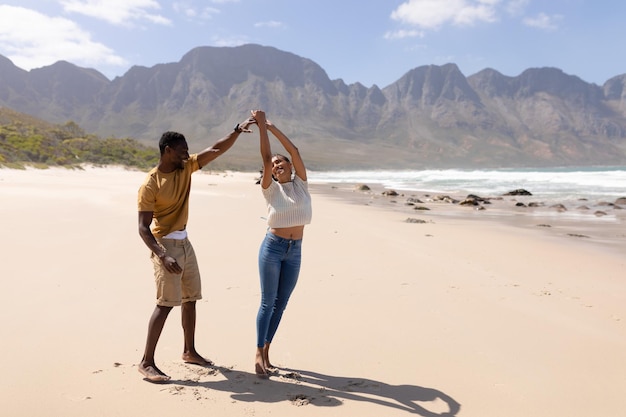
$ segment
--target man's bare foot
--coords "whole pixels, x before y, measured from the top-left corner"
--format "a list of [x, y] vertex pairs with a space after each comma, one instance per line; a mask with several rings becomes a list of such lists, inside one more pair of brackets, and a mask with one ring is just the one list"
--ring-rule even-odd
[[170, 376], [166, 375], [155, 366], [151, 365], [147, 365], [142, 363], [138, 365], [138, 371], [144, 376], [147, 381], [157, 383], [170, 381]]
[[198, 354], [193, 354], [189, 352], [185, 352], [184, 354], [183, 352], [182, 358], [185, 363], [194, 364], [202, 366], [212, 366], [215, 364], [210, 360], [208, 360], [204, 358]]

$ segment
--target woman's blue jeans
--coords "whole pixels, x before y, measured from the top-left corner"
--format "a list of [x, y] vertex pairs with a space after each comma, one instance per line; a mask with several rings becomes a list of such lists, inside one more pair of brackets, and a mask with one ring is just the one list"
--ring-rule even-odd
[[301, 262], [301, 250], [302, 240], [285, 239], [268, 232], [265, 237], [260, 247], [258, 260], [261, 289], [261, 304], [257, 316], [257, 347], [262, 347], [267, 343], [271, 343], [278, 327], [289, 299], [297, 283]]

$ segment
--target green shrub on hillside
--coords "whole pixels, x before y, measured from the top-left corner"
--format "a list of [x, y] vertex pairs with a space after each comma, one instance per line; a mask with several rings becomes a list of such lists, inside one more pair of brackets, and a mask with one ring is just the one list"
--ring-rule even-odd
[[34, 166], [58, 166], [75, 167], [83, 164], [106, 165], [119, 165], [141, 169], [148, 169], [157, 164], [159, 157], [158, 149], [148, 147], [132, 139], [126, 138], [108, 138], [104, 139], [88, 134], [75, 123], [70, 121], [63, 125], [37, 126], [23, 122], [17, 119], [12, 119], [0, 124], [0, 166], [12, 167], [29, 165]]

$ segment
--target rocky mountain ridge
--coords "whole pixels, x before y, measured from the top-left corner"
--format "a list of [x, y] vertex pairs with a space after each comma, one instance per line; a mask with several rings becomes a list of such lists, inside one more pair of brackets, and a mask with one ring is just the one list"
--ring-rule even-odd
[[[554, 68], [532, 68], [515, 77], [506, 76], [493, 69], [486, 69], [466, 78], [454, 64], [420, 66], [410, 70], [395, 82], [385, 87], [366, 87], [359, 83], [347, 85], [341, 79], [330, 80], [324, 70], [313, 61], [270, 47], [250, 44], [236, 47], [198, 47], [185, 54], [179, 62], [156, 65], [150, 68], [135, 66], [122, 76], [109, 80], [99, 72], [61, 61], [49, 66], [29, 71], [22, 70], [0, 55], [0, 105], [56, 123], [74, 121], [86, 130], [102, 136], [130, 137], [153, 145], [164, 130], [179, 130], [187, 136], [192, 151], [212, 143], [245, 117], [251, 108], [264, 108], [271, 119], [298, 144], [312, 169], [392, 168], [397, 169], [597, 165], [626, 165], [626, 74], [615, 76], [599, 87]], [[255, 139], [242, 139], [229, 153], [254, 167], [258, 165], [258, 145]]]

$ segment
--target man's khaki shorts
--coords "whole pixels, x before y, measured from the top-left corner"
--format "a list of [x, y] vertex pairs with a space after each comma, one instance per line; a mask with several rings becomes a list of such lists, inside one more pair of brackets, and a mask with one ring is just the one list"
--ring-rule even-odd
[[159, 239], [158, 241], [167, 252], [168, 256], [175, 258], [183, 270], [180, 274], [168, 272], [164, 267], [160, 259], [151, 252], [151, 258], [154, 269], [154, 274], [157, 292], [157, 305], [170, 307], [179, 306], [183, 303], [200, 300], [202, 298], [201, 291], [201, 279], [197, 259], [193, 248], [189, 240], [186, 238], [181, 240], [175, 239]]

